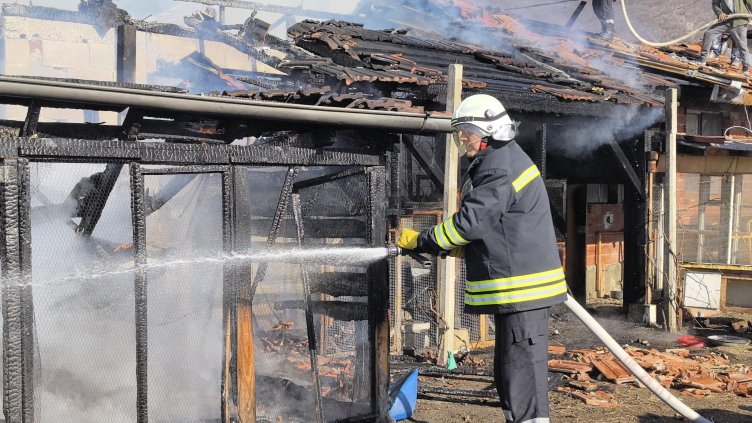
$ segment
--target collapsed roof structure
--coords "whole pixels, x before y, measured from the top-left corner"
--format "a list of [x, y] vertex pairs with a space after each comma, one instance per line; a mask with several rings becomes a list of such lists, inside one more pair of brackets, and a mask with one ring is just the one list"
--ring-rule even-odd
[[[223, 216], [226, 231], [245, 216], [254, 222], [244, 235], [264, 238], [270, 245], [278, 238], [302, 242], [302, 220], [309, 238], [376, 246], [387, 237], [386, 219], [393, 230], [407, 215], [436, 217], [436, 202], [443, 197], [445, 133], [450, 132], [448, 110], [455, 87], [449, 65], [462, 65], [461, 96], [484, 92], [500, 99], [515, 118], [523, 122], [518, 140], [538, 165], [547, 181], [570, 288], [581, 298], [623, 291], [624, 304], [650, 304], [658, 271], [648, 264], [657, 253], [645, 247], [655, 238], [653, 181], [659, 180], [666, 138], [663, 129], [665, 89], [680, 88], [686, 136], [679, 138], [682, 153], [704, 160], [679, 163], [712, 175], [729, 173], [729, 162], [709, 159], [719, 155], [733, 159], [734, 173], [751, 173], [747, 139], [702, 131], [743, 123], [750, 82], [724, 64], [709, 69], [688, 62], [698, 54], [692, 45], [655, 49], [616, 40], [608, 44], [567, 28], [503, 15], [492, 7], [479, 8], [463, 1], [437, 2], [458, 27], [451, 34], [429, 32], [432, 15], [423, 18], [427, 25], [417, 29], [372, 29], [343, 19], [299, 22], [288, 27], [289, 42], [269, 34], [270, 25], [251, 15], [243, 24], [225, 24], [224, 7], [262, 8], [270, 5], [230, 0], [196, 0], [221, 10], [198, 12], [185, 18], [185, 26], [136, 20], [109, 0], [84, 0], [78, 12], [15, 4], [2, 5], [3, 74], [0, 78], [0, 99], [5, 107], [0, 129], [8, 137], [0, 150], [23, 193], [24, 162], [107, 162], [102, 170], [78, 180], [68, 198], [75, 202], [75, 216], [67, 216], [66, 225], [85, 237], [93, 236], [125, 165], [132, 166], [134, 180], [188, 173], [221, 173], [222, 211], [238, 206], [228, 196], [247, 181], [232, 176], [238, 167], [258, 166], [256, 178], [275, 188], [253, 193], [264, 199]], [[314, 303], [318, 312], [339, 321], [358, 321], [340, 334], [328, 333], [338, 347], [359, 356], [355, 361], [331, 359], [334, 383], [352, 388], [345, 399], [358, 406], [340, 416], [345, 420], [383, 417], [389, 332], [385, 308], [388, 291], [380, 268], [362, 273], [335, 272], [340, 284], [322, 288], [311, 275], [316, 293], [346, 300]], [[167, 194], [145, 195], [143, 185], [132, 188], [137, 226], [193, 181], [187, 177]], [[227, 373], [222, 380], [225, 419], [241, 404], [244, 378]], [[410, 3], [368, 2], [369, 21], [417, 11]], [[264, 328], [263, 343], [269, 356], [287, 347], [289, 323]], [[302, 217], [288, 211], [288, 204], [300, 190], [328, 183], [325, 197], [303, 197]], [[463, 320], [474, 342], [485, 336], [487, 321]], [[239, 332], [228, 330], [231, 345], [227, 368], [239, 362]], [[28, 350], [17, 351], [28, 368], [15, 368], [16, 374], [33, 386], [27, 372], [34, 367]], [[28, 415], [35, 405], [26, 396], [13, 403], [14, 416]], [[138, 379], [139, 419], [146, 420], [146, 383]], [[306, 304], [300, 299], [262, 309], [270, 315]], [[30, 252], [21, 248], [22, 262], [16, 272], [31, 271]], [[385, 342], [354, 348], [355, 340], [371, 337]], [[605, 263], [604, 244], [612, 244], [614, 263]], [[16, 325], [12, 334], [34, 340], [25, 327]], [[297, 385], [285, 381], [284, 388], [300, 401]], [[145, 299], [135, 321], [146, 326]], [[136, 250], [146, 248], [144, 239], [132, 239]], [[372, 379], [352, 376], [357, 366]], [[135, 343], [145, 348], [145, 328]], [[235, 273], [224, 275], [231, 287]], [[698, 117], [691, 132], [690, 116]], [[107, 245], [93, 242], [93, 251]]]

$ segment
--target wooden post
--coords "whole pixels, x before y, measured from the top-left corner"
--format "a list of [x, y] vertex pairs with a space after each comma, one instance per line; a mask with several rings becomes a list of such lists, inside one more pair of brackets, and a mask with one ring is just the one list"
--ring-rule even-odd
[[736, 176], [732, 174], [727, 174], [723, 176], [721, 199], [722, 204], [721, 209], [721, 244], [719, 262], [726, 264], [732, 264], [733, 254], [733, 242], [735, 201], [734, 190]]
[[706, 228], [706, 205], [709, 201], [710, 187], [711, 178], [705, 175], [701, 175], [699, 181], [699, 185], [698, 189], [699, 195], [698, 222], [698, 230], [697, 253], [696, 261], [701, 264], [704, 260], [704, 245], [705, 243], [704, 232]]
[[[437, 283], [439, 295], [439, 310], [443, 320], [440, 324], [440, 336], [438, 360], [438, 364], [446, 364], [447, 354], [452, 351], [454, 342], [455, 310], [456, 258], [449, 257], [439, 261], [439, 270]], [[451, 135], [446, 135], [444, 179], [444, 206], [443, 215], [444, 219], [450, 218], [458, 209], [458, 188], [459, 154], [458, 147], [453, 140]], [[447, 92], [447, 111], [453, 113], [461, 101], [463, 66], [458, 64], [449, 65]]]
[[[235, 277], [237, 302], [235, 306], [235, 327], [228, 330], [236, 329], [235, 340], [236, 344], [234, 350], [236, 364], [235, 373], [235, 383], [234, 390], [237, 396], [238, 417], [241, 423], [252, 423], [256, 421], [255, 359], [254, 350], [253, 313], [253, 294], [251, 290], [252, 271], [251, 265], [243, 263], [235, 267]], [[233, 245], [236, 250], [242, 250], [251, 246], [251, 220], [250, 177], [247, 170], [237, 166], [233, 170], [234, 234]]]
[[664, 288], [664, 304], [666, 320], [666, 329], [671, 332], [676, 332], [677, 328], [677, 265], [676, 261], [677, 247], [677, 239], [676, 228], [677, 216], [676, 193], [676, 161], [677, 150], [676, 143], [678, 98], [677, 89], [667, 89], [665, 101], [666, 129], [666, 166], [665, 179], [667, 204], [665, 220], [666, 224], [667, 256], [667, 278]]

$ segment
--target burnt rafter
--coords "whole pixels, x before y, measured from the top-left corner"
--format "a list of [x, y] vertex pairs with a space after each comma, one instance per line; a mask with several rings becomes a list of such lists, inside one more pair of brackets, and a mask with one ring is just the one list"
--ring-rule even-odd
[[38, 103], [38, 101], [32, 100], [28, 107], [27, 114], [23, 125], [20, 131], [19, 136], [24, 137], [28, 137], [36, 134], [40, 115], [41, 111], [41, 107]]
[[105, 170], [88, 178], [93, 185], [93, 189], [91, 189], [87, 195], [80, 200], [78, 212], [81, 221], [77, 229], [78, 233], [85, 236], [91, 236], [101, 216], [107, 201], [118, 178], [123, 168], [123, 163], [111, 163], [106, 165]]
[[633, 186], [641, 201], [645, 201], [644, 187], [641, 179], [637, 174], [634, 168], [619, 144], [611, 138], [608, 143], [618, 161], [622, 170]]
[[437, 188], [438, 190], [442, 190], [444, 185], [443, 181], [444, 179], [444, 172], [431, 159], [428, 154], [423, 151], [417, 146], [415, 144], [414, 137], [406, 136], [404, 144]]

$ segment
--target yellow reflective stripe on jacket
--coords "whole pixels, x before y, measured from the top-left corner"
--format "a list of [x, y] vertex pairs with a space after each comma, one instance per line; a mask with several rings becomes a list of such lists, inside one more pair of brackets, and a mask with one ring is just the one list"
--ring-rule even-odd
[[552, 285], [509, 292], [505, 292], [489, 294], [473, 294], [465, 292], [465, 304], [473, 306], [488, 305], [495, 305], [515, 303], [537, 300], [556, 296], [567, 292], [566, 282], [563, 280], [560, 282]]
[[499, 290], [508, 290], [539, 285], [564, 279], [565, 275], [562, 267], [548, 271], [511, 277], [480, 281], [466, 281], [466, 291], [471, 293], [476, 292]]
[[453, 221], [453, 217], [451, 217], [441, 224], [451, 243], [456, 247], [465, 245], [470, 242], [466, 240], [459, 234]]
[[529, 183], [534, 179], [539, 176], [540, 176], [540, 172], [536, 166], [533, 165], [527, 169], [516, 179], [512, 183], [513, 186], [516, 192], [520, 191]]

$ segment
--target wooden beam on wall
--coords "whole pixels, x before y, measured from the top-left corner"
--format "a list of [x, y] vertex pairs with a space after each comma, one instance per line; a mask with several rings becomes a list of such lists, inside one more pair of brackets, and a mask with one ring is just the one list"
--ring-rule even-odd
[[666, 195], [667, 203], [665, 220], [666, 224], [667, 256], [667, 280], [664, 286], [664, 308], [666, 319], [666, 329], [671, 332], [677, 332], [677, 265], [676, 261], [677, 245], [677, 235], [676, 230], [677, 224], [676, 186], [677, 164], [677, 147], [676, 143], [678, 106], [678, 91], [674, 89], [667, 89], [665, 98], [666, 134]]
[[[441, 316], [439, 349], [438, 364], [446, 364], [448, 354], [452, 352], [454, 341], [455, 315], [456, 259], [451, 256], [439, 261], [439, 271], [437, 277], [437, 281], [439, 296], [439, 308]], [[459, 150], [450, 133], [446, 138], [444, 180], [444, 206], [443, 215], [444, 219], [450, 218], [458, 209]], [[449, 65], [447, 96], [447, 111], [453, 113], [461, 102], [463, 66], [458, 64]]]

